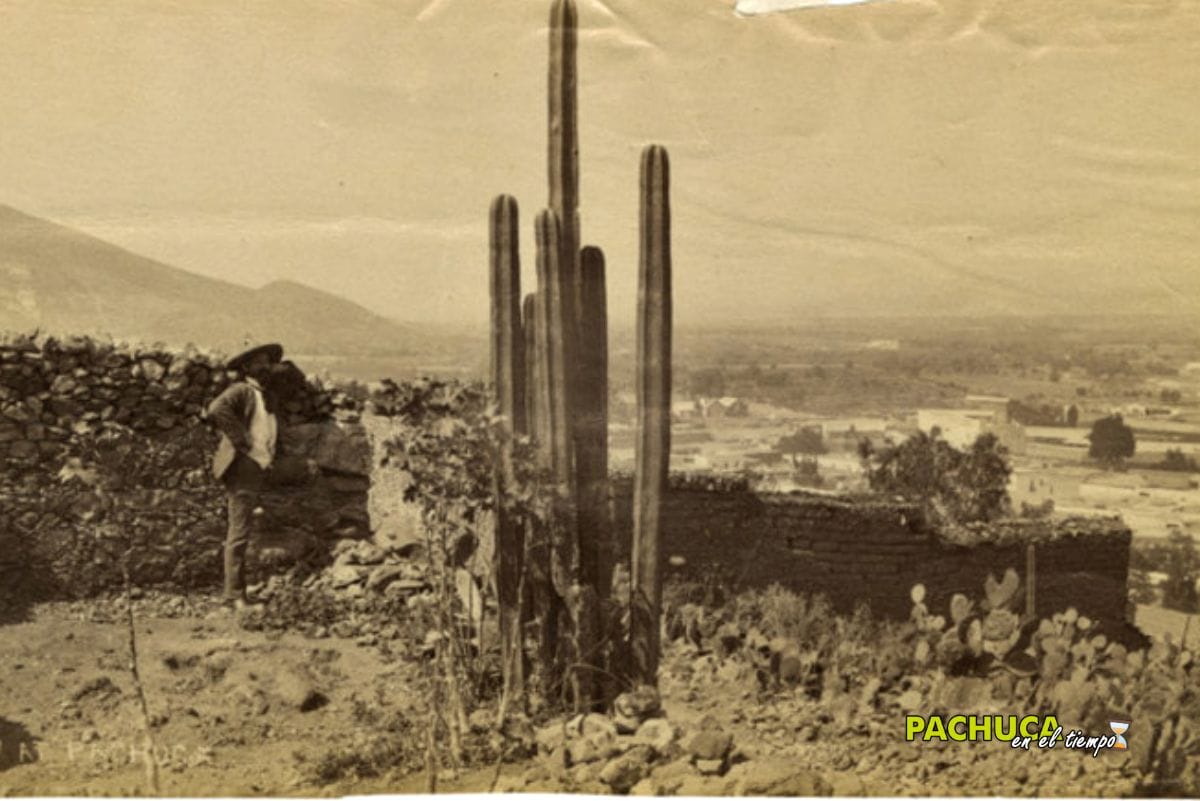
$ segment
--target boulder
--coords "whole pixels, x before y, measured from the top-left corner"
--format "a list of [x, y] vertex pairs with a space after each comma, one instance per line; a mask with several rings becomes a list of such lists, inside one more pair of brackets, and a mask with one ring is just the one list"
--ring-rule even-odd
[[[277, 699], [288, 709], [301, 712], [309, 712], [326, 705], [329, 700], [310, 677], [295, 669], [283, 669], [270, 676], [270, 682], [267, 688], [270, 697]], [[258, 678], [255, 672], [243, 669], [238, 670], [237, 674], [227, 677], [232, 686], [242, 688], [258, 688]]]
[[725, 760], [732, 749], [733, 739], [731, 735], [719, 730], [708, 729], [696, 732], [687, 743], [686, 750], [695, 760]]
[[744, 762], [730, 771], [729, 778], [735, 781], [735, 794], [743, 796], [797, 796], [804, 797], [827, 796], [832, 794], [832, 788], [820, 773], [779, 759]]
[[374, 592], [382, 592], [387, 589], [390, 584], [404, 577], [405, 571], [401, 565], [381, 565], [374, 568], [369, 575], [366, 582], [366, 590]]
[[628, 793], [648, 772], [654, 756], [652, 749], [645, 746], [638, 746], [609, 761], [600, 772], [599, 779], [611, 788], [615, 793], [622, 794]]
[[566, 746], [566, 754], [571, 765], [605, 760], [620, 753], [621, 749], [614, 734], [598, 732], [588, 736], [581, 736], [568, 740]]
[[616, 698], [613, 705], [615, 714], [625, 718], [642, 721], [660, 714], [661, 710], [661, 699], [657, 689], [644, 685], [629, 692], [623, 693]]
[[156, 360], [150, 358], [146, 358], [139, 361], [139, 366], [141, 375], [150, 381], [158, 381], [162, 379], [167, 369]]
[[535, 739], [539, 753], [544, 754], [552, 753], [561, 747], [566, 737], [566, 732], [562, 722], [557, 721], [536, 730]]
[[332, 566], [327, 572], [330, 583], [335, 589], [350, 586], [356, 584], [364, 579], [366, 574], [366, 569], [360, 566], [354, 565], [343, 564]]
[[713, 776], [690, 775], [683, 778], [676, 789], [675, 794], [679, 796], [696, 797], [703, 797], [724, 796], [729, 794], [727, 780]]
[[639, 743], [650, 747], [658, 754], [666, 754], [676, 740], [678, 733], [674, 726], [664, 718], [654, 718], [645, 721], [637, 730], [633, 738]]
[[383, 550], [368, 541], [350, 540], [352, 544], [347, 547], [341, 544], [347, 540], [340, 540], [339, 545], [339, 551], [335, 559], [335, 565], [351, 565], [368, 566], [381, 564], [385, 557]]
[[331, 422], [322, 424], [321, 434], [316, 444], [315, 452], [310, 455], [322, 469], [352, 476], [369, 476], [371, 471], [372, 452], [364, 430], [359, 424], [343, 425]]
[[603, 714], [595, 713], [589, 713], [583, 717], [579, 724], [580, 735], [584, 737], [599, 736], [610, 738], [615, 738], [618, 733], [617, 729], [612, 720]]

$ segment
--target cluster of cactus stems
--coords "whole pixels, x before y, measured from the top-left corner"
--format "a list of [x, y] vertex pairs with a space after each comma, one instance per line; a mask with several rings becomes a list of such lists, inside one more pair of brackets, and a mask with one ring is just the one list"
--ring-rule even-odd
[[[581, 245], [576, 73], [577, 15], [574, 0], [554, 0], [550, 16], [549, 101], [549, 204], [535, 218], [537, 290], [521, 298], [517, 202], [507, 194], [494, 199], [490, 214], [491, 374], [505, 442], [496, 466], [496, 498], [503, 498], [516, 479], [512, 443], [528, 435], [535, 445], [540, 474], [550, 483], [550, 511], [532, 521], [497, 504], [495, 564], [504, 677], [501, 717], [524, 694], [531, 679], [542, 694], [563, 693], [578, 710], [599, 707], [613, 694], [612, 676], [653, 685], [657, 669], [661, 589], [658, 567], [659, 508], [667, 479], [671, 377], [671, 304], [669, 203], [667, 153], [659, 146], [648, 147], [642, 157], [638, 321], [638, 428], [632, 575], [634, 582], [629, 634], [614, 630], [608, 610], [615, 558], [608, 472], [608, 381], [606, 263], [600, 248]], [[534, 631], [535, 653], [527, 655], [525, 632]]]

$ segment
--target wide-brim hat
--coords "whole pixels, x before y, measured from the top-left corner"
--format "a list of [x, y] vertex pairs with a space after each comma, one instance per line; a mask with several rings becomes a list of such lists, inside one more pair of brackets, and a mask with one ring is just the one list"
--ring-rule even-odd
[[276, 343], [270, 343], [251, 348], [229, 359], [226, 365], [227, 369], [240, 370], [248, 363], [261, 356], [265, 355], [272, 365], [277, 364], [283, 359], [283, 349], [281, 345]]

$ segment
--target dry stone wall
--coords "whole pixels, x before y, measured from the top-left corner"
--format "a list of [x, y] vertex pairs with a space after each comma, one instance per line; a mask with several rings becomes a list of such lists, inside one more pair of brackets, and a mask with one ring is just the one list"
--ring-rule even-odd
[[[106, 422], [130, 427], [147, 443], [172, 443], [180, 456], [153, 491], [131, 487], [116, 501], [137, 509], [149, 533], [130, 564], [137, 584], [187, 589], [215, 587], [219, 584], [225, 523], [223, 491], [207, 471], [217, 436], [201, 419], [201, 410], [232, 380], [218, 356], [202, 352], [143, 348], [83, 339], [28, 339], [0, 342], [0, 601], [89, 594], [119, 585], [122, 567], [108, 543], [113, 515], [87, 486], [68, 478], [71, 455]], [[954, 533], [933, 531], [915, 506], [875, 498], [759, 493], [736, 481], [675, 475], [665, 501], [663, 533], [664, 565], [670, 580], [706, 582], [730, 590], [779, 584], [796, 590], [823, 593], [842, 611], [866, 600], [877, 615], [903, 617], [909, 612], [908, 591], [916, 581], [927, 585], [932, 610], [944, 606], [955, 591], [978, 597], [985, 577], [1013, 567], [1024, 579], [1027, 543], [1035, 543], [1037, 605], [1043, 615], [1071, 605], [1099, 619], [1124, 617], [1131, 533], [1117, 520], [1092, 518], [1057, 522], [1011, 522]], [[282, 412], [281, 452], [272, 489], [265, 495], [249, 557], [252, 579], [298, 566], [327, 564], [335, 552], [372, 535], [379, 546], [397, 553], [421, 542], [420, 515], [403, 498], [408, 478], [398, 470], [375, 471], [381, 444], [391, 433], [387, 420], [362, 417], [356, 401], [308, 380], [288, 396]], [[619, 543], [629, 552], [630, 483], [621, 477], [615, 481], [613, 503]]]
[[[945, 611], [954, 592], [980, 597], [987, 574], [1000, 576], [1011, 567], [1025, 580], [1027, 544], [1035, 548], [1035, 602], [1041, 616], [1073, 606], [1096, 619], [1124, 620], [1131, 532], [1120, 520], [1111, 518], [1077, 518], [1061, 521], [1010, 521], [953, 533], [933, 531], [915, 505], [869, 497], [839, 497], [799, 493], [756, 493], [743, 486], [717, 485], [674, 476], [663, 514], [663, 558], [668, 580], [714, 584], [730, 590], [779, 585], [798, 591], [824, 593], [840, 611], [851, 611], [863, 601], [879, 616], [902, 619], [910, 613], [909, 589], [918, 581], [927, 587], [929, 609]], [[613, 488], [619, 546], [629, 553], [630, 486], [622, 481]]]
[[[176, 453], [169, 474], [161, 477], [153, 492], [135, 486], [117, 493], [111, 504], [135, 504], [150, 534], [133, 556], [133, 579], [143, 586], [166, 585], [183, 589], [213, 586], [219, 583], [225, 523], [223, 490], [208, 471], [218, 435], [201, 418], [203, 408], [236, 377], [222, 369], [223, 359], [211, 353], [136, 347], [87, 339], [21, 338], [0, 343], [0, 592], [20, 598], [89, 594], [121, 583], [120, 564], [104, 538], [121, 536], [107, 525], [115, 516], [88, 486], [70, 478], [70, 462], [86, 440], [110, 423], [131, 428], [150, 451], [153, 445], [169, 445]], [[333, 540], [367, 537], [371, 450], [352, 398], [305, 380], [288, 395], [281, 409], [280, 455], [272, 488], [265, 496], [251, 555], [251, 572], [259, 574], [307, 560], [324, 560]]]

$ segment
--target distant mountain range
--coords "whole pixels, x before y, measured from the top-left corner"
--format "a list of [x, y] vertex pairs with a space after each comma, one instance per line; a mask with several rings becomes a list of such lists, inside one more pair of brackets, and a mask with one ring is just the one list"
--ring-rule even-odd
[[278, 341], [293, 353], [341, 356], [398, 356], [430, 351], [426, 334], [373, 313], [355, 303], [292, 281], [278, 281], [256, 289], [197, 275], [133, 253], [73, 229], [0, 205], [0, 331], [64, 333], [82, 333], [150, 343], [189, 344], [233, 353], [249, 342]]

